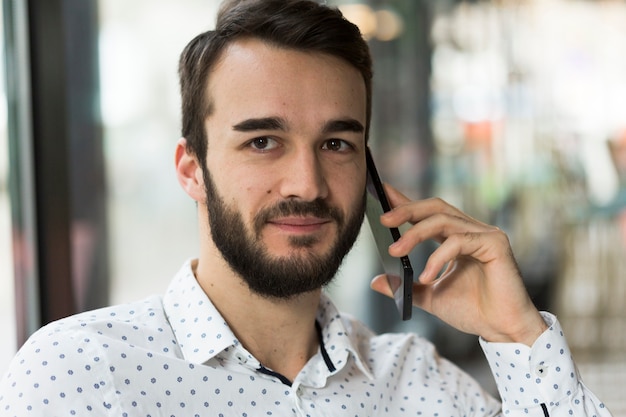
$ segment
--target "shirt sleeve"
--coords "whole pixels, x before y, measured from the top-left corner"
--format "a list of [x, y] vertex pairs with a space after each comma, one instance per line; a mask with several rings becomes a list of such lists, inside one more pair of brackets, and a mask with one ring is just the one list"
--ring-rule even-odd
[[536, 341], [532, 347], [515, 343], [490, 343], [481, 338], [480, 343], [495, 379], [501, 397], [503, 414], [509, 416], [526, 416], [530, 415], [555, 417], [588, 416], [606, 417], [612, 416], [603, 403], [583, 384], [573, 360], [561, 327], [555, 316], [542, 311], [542, 316], [549, 327]]

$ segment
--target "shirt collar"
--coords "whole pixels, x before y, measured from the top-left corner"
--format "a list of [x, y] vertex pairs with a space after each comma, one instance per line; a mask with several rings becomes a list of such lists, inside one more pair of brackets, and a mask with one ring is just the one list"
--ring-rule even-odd
[[[172, 281], [163, 298], [164, 309], [184, 358], [193, 363], [200, 364], [205, 363], [230, 347], [238, 347], [240, 343], [224, 319], [196, 280], [192, 268], [192, 260], [188, 260], [181, 268]], [[352, 331], [351, 321], [347, 316], [340, 314], [336, 307], [327, 295], [322, 293], [316, 321], [320, 324], [324, 346], [332, 363], [338, 371], [345, 366], [350, 354], [360, 370], [372, 380], [373, 374], [359, 351], [362, 335]]]
[[240, 345], [240, 343], [221, 315], [196, 280], [191, 265], [192, 261], [188, 260], [180, 269], [169, 286], [163, 298], [164, 310], [185, 359], [197, 364], [205, 363], [227, 348]]
[[374, 379], [373, 373], [363, 358], [360, 349], [365, 348], [360, 341], [369, 339], [362, 332], [368, 333], [367, 336], [372, 336], [371, 332], [363, 326], [352, 326], [355, 320], [347, 315], [340, 313], [329, 297], [324, 293], [322, 293], [317, 318], [322, 330], [322, 336], [324, 345], [331, 361], [338, 370], [342, 369], [346, 363], [348, 355], [352, 357], [359, 369], [370, 379]]

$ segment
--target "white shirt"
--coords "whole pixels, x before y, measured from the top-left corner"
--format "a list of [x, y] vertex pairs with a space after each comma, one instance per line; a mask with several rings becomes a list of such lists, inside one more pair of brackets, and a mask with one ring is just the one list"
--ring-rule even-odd
[[503, 402], [502, 407], [471, 378], [450, 362], [439, 357], [431, 343], [413, 334], [374, 334], [358, 321], [339, 313], [328, 298], [322, 297], [317, 319], [323, 342], [318, 353], [312, 357], [292, 383], [264, 368], [240, 343], [197, 282], [188, 261], [176, 276], [164, 296], [79, 314], [47, 325], [34, 334], [19, 351], [0, 385], [0, 416], [139, 416], [143, 417], [236, 416], [467, 416], [471, 415], [544, 416], [610, 416], [608, 410], [582, 385], [558, 323], [552, 315], [543, 314], [550, 327], [531, 348], [522, 345], [481, 343], [493, 371]]

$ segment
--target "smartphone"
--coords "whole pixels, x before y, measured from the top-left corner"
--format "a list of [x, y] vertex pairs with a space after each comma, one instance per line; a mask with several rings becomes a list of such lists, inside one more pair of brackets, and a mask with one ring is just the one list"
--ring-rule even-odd
[[383, 213], [391, 210], [391, 208], [375, 165], [369, 147], [366, 147], [367, 175], [367, 192], [366, 215], [375, 240], [381, 262], [391, 288], [393, 292], [396, 305], [402, 320], [410, 320], [412, 312], [412, 296], [413, 270], [409, 258], [405, 256], [398, 258], [391, 256], [388, 251], [389, 246], [401, 237], [400, 231], [396, 228], [386, 228], [380, 222], [380, 217]]

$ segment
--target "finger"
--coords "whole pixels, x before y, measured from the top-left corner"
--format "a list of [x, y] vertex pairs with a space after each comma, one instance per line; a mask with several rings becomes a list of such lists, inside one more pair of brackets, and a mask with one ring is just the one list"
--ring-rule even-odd
[[393, 298], [393, 293], [389, 285], [387, 276], [384, 274], [374, 277], [369, 286], [374, 290], [388, 297]]
[[[420, 283], [413, 283], [413, 293], [412, 302], [413, 306], [424, 309], [426, 311], [431, 312], [431, 304], [433, 290], [432, 286], [419, 284]], [[373, 278], [370, 285], [370, 288], [383, 295], [393, 299], [394, 297], [393, 292], [388, 282], [387, 275], [383, 274]]]
[[433, 282], [439, 277], [439, 273], [447, 264], [451, 264], [454, 260], [465, 253], [467, 254], [471, 253], [477, 249], [470, 244], [467, 235], [463, 238], [458, 235], [455, 235], [447, 240], [434, 251], [430, 255], [422, 272], [418, 278], [418, 282], [425, 284], [429, 284]]
[[428, 284], [435, 281], [444, 267], [459, 257], [464, 256], [469, 256], [484, 264], [488, 263], [496, 259], [501, 251], [498, 247], [500, 243], [499, 239], [496, 239], [488, 233], [469, 233], [457, 234], [451, 236], [447, 239], [430, 255], [422, 272], [418, 278], [418, 281], [423, 284]]
[[399, 196], [397, 201], [404, 202], [394, 206], [393, 210], [386, 213], [381, 217], [381, 223], [387, 227], [397, 227], [405, 223], [410, 223], [415, 224], [435, 214], [445, 214], [474, 221], [476, 221], [440, 198], [431, 198], [423, 200], [412, 201], [403, 199]]
[[498, 229], [497, 228], [477, 222], [470, 218], [442, 213], [436, 213], [422, 220], [403, 232], [402, 237], [389, 248], [389, 253], [395, 257], [404, 256], [411, 252], [415, 246], [427, 240], [431, 239], [441, 244], [449, 237], [456, 234], [475, 233], [487, 233]]

